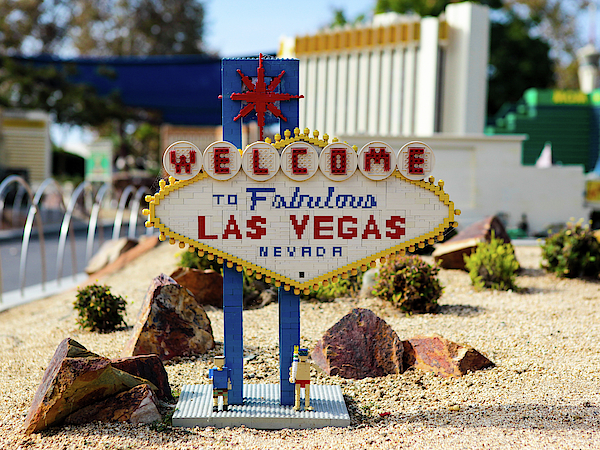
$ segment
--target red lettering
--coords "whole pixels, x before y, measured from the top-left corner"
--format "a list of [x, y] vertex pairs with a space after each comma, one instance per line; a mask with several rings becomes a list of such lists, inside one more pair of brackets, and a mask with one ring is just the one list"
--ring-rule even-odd
[[291, 215], [290, 218], [298, 239], [301, 239], [304, 231], [307, 225], [309, 220], [309, 216], [308, 215], [304, 215], [301, 223], [299, 224], [296, 219], [296, 215]]
[[405, 224], [405, 219], [400, 216], [391, 216], [386, 222], [386, 226], [392, 231], [386, 231], [386, 237], [394, 239], [398, 239], [405, 235], [405, 228], [398, 224]]
[[330, 155], [330, 173], [338, 175], [347, 175], [347, 154], [345, 148], [332, 148]]
[[365, 228], [362, 235], [362, 239], [368, 239], [369, 235], [374, 235], [376, 240], [377, 239], [381, 239], [381, 235], [376, 222], [373, 215], [370, 215], [369, 219]]
[[292, 173], [295, 175], [304, 175], [308, 173], [308, 169], [304, 167], [299, 167], [299, 156], [307, 154], [308, 150], [305, 148], [292, 148], [291, 154], [292, 160]]
[[222, 239], [228, 239], [230, 234], [234, 235], [236, 239], [242, 239], [242, 235], [240, 231], [236, 221], [233, 215], [230, 215], [230, 217], [228, 221], [222, 237], [224, 238]]
[[268, 175], [269, 173], [269, 169], [265, 167], [260, 167], [260, 152], [258, 148], [254, 148], [253, 151], [253, 162], [252, 169], [254, 174], [257, 175]]
[[390, 170], [390, 156], [385, 147], [377, 148], [371, 147], [364, 153], [365, 157], [365, 170], [370, 173], [371, 169], [371, 162], [378, 164], [383, 162], [384, 168], [386, 172]]
[[344, 216], [339, 218], [338, 219], [338, 237], [345, 239], [351, 239], [357, 237], [358, 232], [356, 227], [351, 227], [344, 231], [344, 224], [346, 223], [357, 224], [357, 219], [351, 216]]
[[255, 231], [247, 231], [246, 235], [251, 239], [259, 239], [266, 234], [266, 228], [259, 225], [262, 225], [266, 224], [266, 218], [259, 216], [253, 216], [247, 220], [247, 227]]
[[419, 174], [419, 175], [424, 173], [423, 167], [415, 167], [418, 165], [423, 165], [425, 162], [424, 158], [417, 156], [418, 154], [423, 155], [424, 153], [424, 148], [409, 148], [409, 153], [408, 170], [409, 174]]
[[216, 174], [229, 174], [230, 170], [228, 166], [222, 166], [225, 164], [229, 164], [230, 158], [222, 155], [229, 155], [229, 147], [214, 147], [214, 158], [213, 156], [214, 163], [214, 170]]
[[206, 235], [206, 221], [205, 223], [206, 217], [204, 216], [198, 216], [198, 239], [218, 239], [218, 235]]
[[324, 231], [333, 231], [333, 226], [323, 226], [322, 223], [333, 223], [333, 216], [314, 216], [314, 239], [333, 239], [333, 234], [329, 235], [321, 233]]

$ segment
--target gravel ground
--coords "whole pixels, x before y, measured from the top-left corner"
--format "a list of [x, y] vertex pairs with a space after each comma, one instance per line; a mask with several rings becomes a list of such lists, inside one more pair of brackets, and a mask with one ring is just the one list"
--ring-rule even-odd
[[[388, 322], [402, 339], [434, 333], [478, 349], [494, 361], [497, 367], [448, 380], [415, 370], [396, 376], [356, 381], [318, 375], [316, 382], [341, 385], [352, 417], [351, 427], [310, 430], [259, 431], [243, 427], [219, 429], [211, 428], [179, 429], [163, 425], [91, 424], [87, 426], [56, 428], [26, 437], [22, 432], [23, 422], [35, 390], [59, 341], [71, 336], [92, 351], [108, 357], [118, 357], [130, 331], [101, 334], [79, 331], [72, 306], [74, 290], [0, 313], [0, 384], [3, 400], [0, 404], [0, 449], [121, 449], [164, 448], [168, 449], [257, 448], [355, 449], [362, 448], [400, 449], [405, 448], [533, 448], [582, 449], [600, 448], [600, 283], [558, 279], [539, 270], [540, 249], [531, 247], [516, 247], [517, 258], [525, 269], [517, 281], [527, 292], [475, 292], [464, 272], [441, 270], [440, 277], [445, 287], [440, 313], [407, 317], [377, 299], [339, 299], [331, 303], [301, 303], [302, 344], [311, 348], [328, 328], [355, 307], [369, 308]], [[277, 304], [243, 313], [246, 354], [255, 356], [245, 364], [245, 382], [276, 383], [278, 379]], [[169, 274], [174, 268], [176, 247], [162, 244], [121, 271], [99, 280], [128, 299], [128, 323], [132, 325], [151, 278], [162, 272]], [[223, 338], [222, 311], [208, 310], [218, 347], [208, 355], [171, 362], [166, 367], [172, 387], [176, 393], [183, 384], [208, 383], [207, 372], [213, 355], [221, 352]]]

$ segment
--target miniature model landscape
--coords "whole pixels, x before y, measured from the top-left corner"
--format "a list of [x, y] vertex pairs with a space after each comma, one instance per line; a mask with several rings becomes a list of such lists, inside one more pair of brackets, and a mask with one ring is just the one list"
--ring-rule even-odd
[[[186, 448], [234, 445], [241, 447], [330, 448], [352, 445], [364, 448], [396, 448], [407, 443], [423, 447], [455, 445], [477, 449], [483, 442], [494, 448], [550, 445], [554, 448], [593, 448], [599, 437], [598, 355], [595, 343], [598, 339], [597, 283], [578, 279], [560, 279], [539, 269], [540, 247], [516, 247], [516, 257], [524, 269], [515, 282], [527, 292], [475, 291], [466, 272], [441, 269], [439, 276], [444, 288], [438, 313], [407, 315], [380, 299], [341, 298], [331, 302], [302, 301], [301, 306], [302, 328], [301, 345], [312, 350], [326, 331], [355, 308], [368, 309], [388, 324], [401, 340], [433, 334], [476, 348], [494, 362], [496, 366], [457, 377], [443, 377], [419, 369], [357, 380], [312, 373], [315, 384], [340, 385], [351, 417], [351, 427], [310, 430], [259, 431], [248, 428], [171, 428], [168, 417], [154, 424], [96, 423], [55, 427], [29, 435], [22, 434], [24, 420], [43, 373], [59, 342], [69, 336], [92, 352], [112, 359], [119, 358], [132, 332], [131, 327], [106, 334], [80, 330], [72, 303], [76, 295], [73, 291], [4, 312], [0, 318], [3, 346], [1, 352], [3, 400], [1, 407], [3, 421], [0, 443], [3, 448], [83, 448], [94, 444], [107, 448]], [[274, 302], [263, 307], [244, 311], [245, 339], [244, 383], [278, 383], [278, 306]], [[155, 274], [174, 272], [179, 248], [164, 243], [156, 247], [118, 271], [99, 279], [128, 301], [125, 320], [131, 326], [135, 323], [142, 301]], [[172, 393], [176, 397], [186, 383], [210, 384], [207, 371], [213, 366], [213, 358], [223, 352], [222, 309], [205, 306], [213, 328], [215, 347], [202, 355], [176, 358], [164, 363]]]

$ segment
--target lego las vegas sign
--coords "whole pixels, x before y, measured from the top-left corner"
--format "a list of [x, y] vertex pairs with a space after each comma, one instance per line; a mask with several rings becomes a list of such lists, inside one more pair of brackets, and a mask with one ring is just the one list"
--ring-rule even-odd
[[456, 225], [454, 216], [460, 214], [444, 191], [441, 179], [436, 186], [430, 174], [436, 161], [433, 152], [424, 142], [411, 142], [396, 150], [384, 142], [371, 142], [360, 149], [324, 136], [320, 140], [316, 131], [311, 138], [308, 130], [295, 129], [293, 134], [288, 130], [283, 137], [276, 135], [274, 143], [267, 139], [251, 144], [241, 151], [227, 141], [215, 142], [202, 151], [189, 142], [180, 141], [171, 145], [164, 154], [163, 165], [170, 176], [168, 185], [163, 179], [158, 194], [146, 197], [150, 207], [143, 212], [150, 217], [146, 225], [160, 229], [160, 238], [189, 245], [191, 250], [245, 270], [296, 291], [332, 281], [373, 265], [377, 259], [421, 247], [437, 238], [442, 241], [445, 229]]

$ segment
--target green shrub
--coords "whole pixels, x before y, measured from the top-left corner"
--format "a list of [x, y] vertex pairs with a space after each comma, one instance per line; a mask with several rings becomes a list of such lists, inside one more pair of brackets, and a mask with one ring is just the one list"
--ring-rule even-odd
[[327, 286], [319, 285], [317, 290], [315, 290], [311, 287], [308, 295], [301, 293], [301, 299], [305, 300], [314, 299], [318, 300], [320, 302], [329, 302], [335, 300], [336, 298], [349, 297], [355, 296], [360, 289], [362, 277], [362, 273], [359, 269], [357, 275], [352, 275], [345, 279], [339, 276], [337, 282], [330, 282]]
[[398, 308], [408, 313], [428, 313], [435, 312], [438, 307], [437, 301], [442, 293], [442, 287], [437, 277], [439, 269], [436, 265], [431, 265], [422, 260], [419, 256], [407, 255], [388, 260], [380, 268], [373, 294], [380, 298], [391, 302]]
[[186, 250], [179, 253], [179, 260], [177, 264], [180, 267], [185, 267], [203, 270], [212, 269], [219, 273], [222, 273], [222, 264], [218, 263], [216, 258], [209, 260], [206, 252], [201, 258], [196, 251], [192, 252]]
[[113, 331], [122, 325], [126, 325], [123, 317], [126, 307], [126, 302], [122, 297], [111, 294], [109, 287], [95, 284], [79, 289], [74, 306], [77, 311], [79, 316], [77, 321], [82, 328], [94, 331]]
[[468, 271], [473, 285], [478, 289], [486, 288], [500, 290], [517, 290], [518, 288], [515, 283], [516, 273], [519, 269], [519, 265], [514, 255], [514, 250], [512, 244], [505, 244], [503, 240], [496, 238], [492, 231], [492, 238], [490, 242], [479, 242], [476, 249], [470, 256], [464, 256], [465, 266]]
[[542, 247], [542, 267], [549, 272], [554, 272], [557, 276], [571, 278], [582, 277], [597, 278], [600, 272], [600, 244], [595, 237], [589, 225], [583, 225], [583, 219], [576, 223], [568, 223], [567, 227], [548, 237]]

